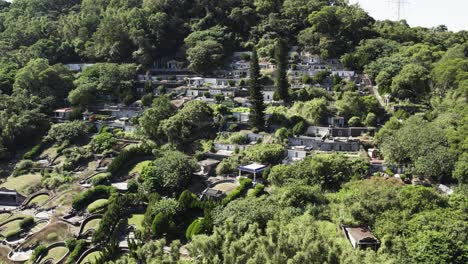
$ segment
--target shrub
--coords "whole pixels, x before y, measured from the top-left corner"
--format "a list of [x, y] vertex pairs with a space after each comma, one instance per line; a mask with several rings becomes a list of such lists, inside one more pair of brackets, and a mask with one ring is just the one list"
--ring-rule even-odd
[[83, 114], [83, 109], [79, 108], [73, 108], [72, 113], [71, 111], [69, 119], [72, 121], [77, 120], [81, 120], [83, 117], [82, 112]]
[[[72, 250], [70, 255], [65, 263], [67, 264], [71, 264], [76, 263], [76, 262], [83, 252], [85, 251], [86, 247], [86, 241], [84, 240], [73, 240], [75, 241], [75, 245], [73, 247], [69, 247], [69, 250]], [[68, 242], [67, 245], [68, 247]]]
[[242, 145], [247, 144], [249, 143], [249, 139], [247, 135], [239, 133], [235, 133], [237, 134], [232, 134], [229, 138], [229, 143], [233, 144], [237, 144]]
[[214, 100], [215, 99], [217, 103], [220, 103], [225, 100], [225, 96], [222, 94], [217, 94], [214, 96]]
[[22, 219], [19, 224], [19, 225], [21, 229], [25, 229], [31, 227], [34, 223], [34, 218], [32, 217], [27, 217], [23, 219]]
[[116, 192], [115, 188], [111, 186], [97, 186], [93, 188], [79, 194], [75, 199], [72, 204], [72, 207], [76, 210], [81, 210], [83, 209], [93, 201], [97, 199], [105, 199], [109, 198], [111, 194]]
[[262, 184], [256, 184], [254, 188], [248, 193], [248, 195], [253, 197], [257, 197], [264, 193], [265, 186]]
[[241, 60], [248, 61], [250, 61], [251, 57], [250, 54], [246, 53], [242, 53], [240, 56]]
[[133, 159], [139, 157], [145, 156], [152, 155], [151, 151], [152, 150], [143, 146], [137, 146], [139, 147], [135, 147], [128, 149], [126, 149], [122, 151], [118, 154], [116, 158], [114, 158], [108, 167], [108, 173], [109, 171], [112, 175], [113, 174], [117, 173], [121, 168]]
[[223, 199], [222, 203], [225, 204], [226, 204], [236, 199], [241, 197], [246, 192], [248, 188], [250, 188], [252, 184], [252, 180], [248, 178], [240, 178], [239, 182], [240, 184], [237, 188], [233, 190], [230, 194]]
[[34, 250], [30, 259], [32, 260], [36, 260], [39, 257], [47, 254], [48, 251], [45, 245], [38, 245]]
[[190, 240], [196, 235], [203, 234], [205, 231], [205, 226], [204, 228], [205, 223], [204, 218], [201, 217], [194, 220], [188, 227], [186, 231], [185, 235], [188, 240]]
[[144, 95], [141, 99], [142, 105], [147, 107], [151, 106], [153, 101], [154, 97], [153, 93], [151, 93]]
[[62, 152], [66, 158], [63, 164], [63, 169], [69, 171], [75, 169], [78, 165], [87, 161], [92, 157], [92, 153], [90, 152], [88, 148], [76, 147], [71, 147], [73, 148], [66, 149]]
[[294, 135], [299, 136], [304, 134], [307, 130], [307, 126], [306, 122], [302, 121], [300, 122], [298, 122], [292, 129], [293, 136]]
[[151, 227], [152, 232], [156, 239], [157, 238], [161, 238], [165, 235], [167, 236], [165, 237], [170, 237], [175, 230], [175, 224], [170, 215], [163, 213], [158, 213], [155, 217], [152, 223], [152, 229]]
[[47, 241], [49, 242], [56, 241], [58, 239], [58, 235], [54, 232], [53, 232], [49, 234], [48, 234], [46, 238]]
[[388, 176], [394, 176], [394, 172], [389, 168], [387, 168], [386, 171], [385, 171]]
[[107, 199], [98, 199], [87, 206], [87, 209], [89, 213], [93, 213], [108, 206], [109, 204], [109, 200]]
[[35, 163], [33, 161], [29, 160], [21, 160], [16, 166], [12, 174], [13, 176], [14, 177], [27, 173], [30, 169], [34, 167]]
[[139, 185], [137, 181], [133, 179], [128, 182], [128, 189], [127, 191], [131, 193], [135, 193], [138, 192]]
[[26, 160], [30, 160], [34, 158], [43, 150], [46, 144], [46, 142], [44, 141], [42, 141], [36, 145], [30, 150], [24, 154], [22, 158]]
[[91, 182], [93, 186], [104, 185], [108, 185], [111, 183], [112, 175], [111, 173], [102, 173], [101, 175], [97, 175], [91, 179]]
[[54, 124], [49, 131], [46, 139], [49, 139], [55, 142], [63, 142], [64, 140], [68, 140], [73, 141], [83, 137], [87, 134], [89, 128], [86, 122], [78, 121], [73, 121], [71, 122]]
[[111, 133], [107, 132], [102, 132], [104, 133], [100, 133], [94, 137], [90, 144], [92, 149], [94, 153], [103, 153], [112, 149], [113, 146], [115, 145], [117, 141]]
[[360, 118], [356, 116], [351, 117], [348, 121], [348, 125], [351, 126], [361, 126], [362, 123]]
[[228, 129], [228, 131], [233, 132], [238, 130], [239, 129], [237, 124], [231, 124]]

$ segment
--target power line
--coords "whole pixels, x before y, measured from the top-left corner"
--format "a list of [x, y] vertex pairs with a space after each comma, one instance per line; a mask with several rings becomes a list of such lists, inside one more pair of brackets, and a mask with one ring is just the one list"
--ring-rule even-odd
[[402, 19], [402, 14], [404, 13], [406, 6], [410, 4], [410, 2], [405, 0], [389, 0], [388, 3], [393, 4], [395, 9], [396, 9], [397, 15], [397, 19], [400, 20]]

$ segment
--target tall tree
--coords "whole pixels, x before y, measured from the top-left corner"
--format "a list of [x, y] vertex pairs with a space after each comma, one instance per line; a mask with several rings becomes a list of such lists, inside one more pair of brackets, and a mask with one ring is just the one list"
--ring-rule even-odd
[[256, 49], [254, 48], [252, 53], [252, 57], [250, 65], [250, 79], [249, 98], [251, 103], [250, 114], [250, 122], [252, 126], [258, 129], [263, 130], [265, 123], [264, 114], [265, 106], [263, 100], [263, 95], [261, 90], [262, 88], [259, 82], [260, 72], [258, 61], [258, 55]]
[[289, 102], [289, 97], [288, 86], [289, 86], [287, 78], [287, 54], [286, 45], [283, 39], [279, 39], [276, 44], [275, 49], [275, 57], [277, 65], [276, 84], [276, 93], [279, 99], [280, 99], [287, 103]]

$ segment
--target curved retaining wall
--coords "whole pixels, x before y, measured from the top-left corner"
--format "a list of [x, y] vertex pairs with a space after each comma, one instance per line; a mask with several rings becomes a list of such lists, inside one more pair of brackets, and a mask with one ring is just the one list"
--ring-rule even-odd
[[209, 184], [210, 189], [211, 188], [219, 184], [226, 183], [236, 183], [236, 180], [234, 179], [226, 179], [222, 180]]
[[96, 252], [94, 251], [98, 251], [100, 250], [96, 247], [92, 247], [94, 248], [91, 248], [83, 252], [81, 256], [80, 256], [76, 262], [76, 263], [80, 264], [84, 259], [85, 257], [91, 253]]
[[[57, 247], [66, 247], [66, 243], [64, 241], [60, 241], [60, 242], [53, 243], [46, 247], [47, 251], [47, 252], [51, 249]], [[46, 256], [39, 256], [39, 257], [35, 262], [34, 260], [34, 264], [43, 263], [49, 260], [50, 259], [44, 259], [42, 258]], [[70, 252], [71, 251], [67, 250], [67, 253], [62, 256], [62, 258], [56, 262], [53, 263], [59, 264], [63, 262], [63, 261], [67, 256]]]
[[95, 172], [95, 173], [90, 176], [89, 176], [84, 179], [80, 181], [79, 180], [79, 184], [86, 184], [87, 182], [88, 181], [94, 177], [95, 176], [101, 173], [104, 173], [102, 172]]
[[83, 221], [80, 226], [79, 233], [78, 231], [78, 236], [82, 236], [81, 235], [83, 231], [83, 229], [88, 222], [95, 219], [101, 218], [104, 216], [101, 214], [95, 214], [93, 215], [92, 215], [83, 220]]
[[48, 219], [42, 219], [35, 222], [35, 226], [32, 227], [29, 231], [33, 230], [31, 229], [33, 228], [39, 224], [45, 222], [47, 222], [46, 225], [41, 228], [35, 232], [28, 232], [24, 237], [19, 239], [15, 241], [9, 241], [6, 239], [5, 238], [4, 243], [6, 243], [11, 246], [15, 246], [19, 244], [21, 244], [16, 249], [20, 247], [23, 242], [27, 240], [35, 235], [40, 232], [48, 226], [50, 222]]
[[[35, 193], [34, 193], [27, 197], [23, 202], [20, 207], [21, 208], [22, 208], [26, 207], [31, 200], [40, 195], [48, 195], [49, 197], [43, 204], [47, 203], [52, 197], [52, 193], [47, 191], [40, 191]], [[38, 206], [40, 206], [39, 204]]]

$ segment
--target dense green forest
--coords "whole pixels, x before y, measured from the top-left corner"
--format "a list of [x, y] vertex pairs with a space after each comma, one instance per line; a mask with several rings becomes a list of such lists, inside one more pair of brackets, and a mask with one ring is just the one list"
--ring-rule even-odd
[[[102, 217], [91, 242], [104, 254], [95, 263], [445, 263], [468, 263], [468, 54], [468, 31], [452, 32], [442, 25], [434, 28], [411, 27], [404, 21], [376, 21], [357, 5], [351, 5], [345, 0], [17, 0], [10, 3], [0, 0], [0, 164], [0, 176], [4, 178], [24, 175], [32, 166], [32, 160], [52, 145], [64, 159], [62, 166], [50, 172], [42, 171], [38, 185], [27, 186], [30, 193], [42, 190], [74, 193], [59, 202], [76, 211], [101, 211]], [[250, 179], [242, 180], [233, 192], [219, 202], [204, 201], [187, 190], [202, 155], [212, 149], [214, 139], [239, 145], [250, 141], [239, 133], [223, 137], [223, 133], [237, 131], [237, 127], [222, 128], [233, 106], [221, 103], [225, 98], [214, 97], [214, 105], [194, 100], [176, 110], [171, 103], [175, 93], [164, 94], [165, 89], [145, 82], [143, 95], [137, 91], [137, 74], [144, 74], [172, 59], [186, 62], [188, 69], [199, 76], [209, 76], [223, 67], [235, 51], [252, 51], [250, 77], [245, 81], [251, 103], [250, 129], [268, 135], [249, 148], [235, 150], [232, 156], [220, 162], [215, 172], [220, 175], [235, 174], [239, 165], [256, 162], [270, 165], [263, 175], [269, 185], [253, 184]], [[315, 154], [289, 165], [282, 164], [288, 138], [304, 134], [308, 126], [319, 125], [326, 115], [343, 116], [349, 126], [379, 128], [370, 146], [379, 148], [387, 163], [406, 169], [400, 180], [369, 174], [369, 161], [360, 156], [351, 158], [341, 154]], [[301, 78], [304, 84], [318, 84], [299, 90], [291, 90], [286, 74], [291, 62], [287, 52], [294, 46], [324, 59], [338, 59], [346, 69], [355, 71], [379, 88], [376, 92], [393, 100], [393, 110], [382, 106], [373, 94], [360, 94], [355, 83], [325, 73]], [[132, 135], [104, 127], [99, 130], [82, 121], [82, 113], [90, 106], [107, 103], [130, 105], [139, 99], [146, 107], [142, 115], [129, 120], [139, 129]], [[355, 250], [341, 233], [340, 225], [369, 226], [381, 242], [379, 250]], [[84, 191], [74, 187], [84, 174], [74, 174], [82, 166], [90, 166], [94, 155], [113, 157], [105, 172], [92, 180], [92, 187]], [[116, 253], [116, 241], [127, 225], [134, 209], [143, 207], [142, 222], [135, 241], [129, 241], [129, 254]], [[128, 165], [148, 159], [152, 160], [139, 171], [139, 179], [128, 181], [128, 191], [120, 195], [110, 184], [111, 178], [133, 173]], [[285, 103], [279, 106], [264, 106], [261, 91], [266, 82], [276, 87], [275, 97]], [[72, 122], [54, 124], [52, 117], [54, 109], [73, 106]], [[70, 253], [68, 263], [74, 263], [84, 251], [84, 240], [66, 240]], [[116, 151], [115, 147], [121, 138], [140, 141], [137, 147]], [[276, 73], [269, 76], [259, 69], [259, 60], [276, 64]], [[93, 65], [79, 73], [72, 72], [65, 65], [70, 63], [89, 63]], [[405, 176], [427, 180], [429, 187], [404, 184]], [[435, 187], [440, 183], [456, 186], [450, 196], [438, 192]], [[190, 252], [191, 259], [183, 259], [178, 253], [182, 246]], [[333, 84], [331, 94], [319, 86], [327, 80]], [[265, 126], [279, 126], [275, 133], [268, 134]], [[89, 204], [98, 198], [106, 201], [93, 208]], [[32, 259], [45, 252], [37, 246]]]

